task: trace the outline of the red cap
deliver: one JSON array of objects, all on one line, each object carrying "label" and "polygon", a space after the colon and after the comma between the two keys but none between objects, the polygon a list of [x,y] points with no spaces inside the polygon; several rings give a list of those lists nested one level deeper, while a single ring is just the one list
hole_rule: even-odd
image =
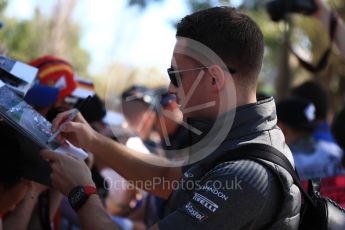
[{"label": "red cap", "polygon": [[53,56],[44,56],[29,62],[29,64],[39,69],[37,75],[39,79],[40,84],[59,89],[58,99],[62,99],[67,96],[71,95],[71,93],[77,88],[77,84],[74,78],[74,73],[72,65],[66,61],[60,58]]}]

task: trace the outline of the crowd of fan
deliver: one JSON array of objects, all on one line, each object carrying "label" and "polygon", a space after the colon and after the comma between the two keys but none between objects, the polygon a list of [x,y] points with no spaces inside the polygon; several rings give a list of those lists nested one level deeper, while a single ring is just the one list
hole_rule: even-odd
[{"label": "crowd of fan", "polygon": [[[164,155],[164,149],[183,148],[187,146],[187,129],[180,125],[182,117],[174,96],[169,94],[165,88],[149,89],[144,86],[134,85],[122,93],[122,113],[107,110],[104,103],[96,93],[92,82],[78,78],[75,73],[71,64],[60,57],[50,56],[43,56],[29,63],[31,65],[38,68],[37,81],[24,98],[29,104],[49,121],[53,120],[58,113],[74,108],[89,96],[92,96],[86,107],[82,108],[80,112],[96,131],[117,141],[122,141],[129,147],[135,150],[149,154]],[[52,189],[33,181],[23,180],[24,169],[26,164],[30,164],[32,161],[19,146],[13,130],[4,121],[0,121],[0,131],[3,153],[1,159],[0,205],[4,228],[19,227],[32,229],[47,228],[47,223],[58,229],[78,229],[78,219],[72,208],[68,205],[68,200]],[[107,210],[115,222],[119,223],[125,229],[145,229],[147,224],[159,218],[159,208],[163,208],[164,200],[151,196],[133,187],[106,163],[90,155],[86,161],[90,168],[97,186],[98,193],[102,199]],[[163,110],[170,111],[172,115],[169,119],[163,115]],[[25,213],[25,218],[16,219],[21,215]],[[164,141],[164,136],[170,138],[168,142]],[[50,213],[45,217],[44,212]]]},{"label": "crowd of fan", "polygon": [[[50,56],[45,56],[34,61],[30,64],[40,68],[38,82],[30,91],[24,99],[49,120],[53,119],[57,113],[73,108],[91,94],[92,100],[81,112],[92,127],[99,132],[117,141],[124,141],[128,147],[141,152],[159,155],[170,158],[177,157],[166,154],[168,149],[182,149],[188,146],[188,129],[181,125],[182,117],[174,96],[167,93],[166,88],[149,89],[144,86],[134,85],[122,93],[122,114],[106,110],[104,102],[96,95],[92,82],[75,78],[72,66],[61,58]],[[291,90],[291,96],[277,103],[278,125],[282,130],[294,157],[296,167],[302,180],[310,178],[324,178],[327,187],[323,187],[328,196],[345,206],[345,161],[342,149],[345,145],[342,133],[344,129],[344,110],[337,115],[331,124],[328,122],[329,112],[326,91],[315,82],[309,81]],[[40,228],[46,222],[51,223],[57,229],[78,229],[79,224],[77,216],[69,205],[67,199],[54,190],[35,182],[21,179],[22,169],[26,163],[31,161],[18,146],[10,128],[2,121],[0,132],[2,143],[2,147],[5,151],[1,158],[1,192],[0,205],[4,226],[20,225],[32,228]],[[125,229],[144,229],[160,219],[165,205],[165,200],[155,197],[133,187],[105,162],[100,161],[96,158],[89,157],[87,162],[92,172],[99,193],[109,214],[113,219]],[[51,86],[52,82],[54,86],[62,81],[66,84],[59,89]],[[19,222],[16,218],[23,212],[27,219],[21,217]],[[168,118],[163,111],[169,111],[173,116]],[[41,216],[47,208],[49,216]],[[49,202],[44,202],[45,197]]]},{"label": "crowd of fan", "polygon": [[[148,154],[153,154],[170,158],[178,158],[178,156],[169,154],[171,149],[182,149],[188,146],[188,130],[183,124],[181,112],[174,96],[168,93],[166,88],[150,89],[140,85],[134,85],[122,93],[121,113],[107,110],[105,104],[95,92],[93,83],[77,78],[72,65],[62,58],[53,56],[43,56],[29,63],[39,69],[37,82],[24,99],[51,122],[59,112],[68,110],[78,105],[88,96],[92,96],[92,100],[81,112],[90,125],[98,132],[115,140],[123,143],[130,148]],[[322,192],[345,207],[345,158],[343,152],[345,148],[345,141],[343,133],[345,129],[345,110],[335,113],[329,110],[327,92],[319,84],[313,81],[308,81],[292,89],[289,97],[277,103],[278,126],[283,132],[287,143],[293,154],[295,165],[302,180],[319,177],[323,179],[324,186]],[[32,181],[22,179],[23,171],[31,161],[19,146],[11,128],[0,120],[0,136],[2,152],[0,162],[0,216],[4,229],[76,229],[80,228],[78,217],[68,203],[67,199],[53,189]],[[161,219],[166,204],[166,200],[156,197],[134,187],[110,167],[109,162],[103,162],[90,154],[86,162],[92,171],[92,175],[105,208],[114,221],[124,229],[144,229]]]}]

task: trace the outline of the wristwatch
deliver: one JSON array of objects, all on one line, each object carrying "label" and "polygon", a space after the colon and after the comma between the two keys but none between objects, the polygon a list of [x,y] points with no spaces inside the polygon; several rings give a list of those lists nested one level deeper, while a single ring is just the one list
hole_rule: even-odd
[{"label": "wristwatch", "polygon": [[97,194],[97,191],[95,187],[91,186],[78,186],[74,188],[73,188],[69,194],[68,197],[69,202],[72,208],[77,212],[85,203],[90,196],[90,195],[95,194]]}]

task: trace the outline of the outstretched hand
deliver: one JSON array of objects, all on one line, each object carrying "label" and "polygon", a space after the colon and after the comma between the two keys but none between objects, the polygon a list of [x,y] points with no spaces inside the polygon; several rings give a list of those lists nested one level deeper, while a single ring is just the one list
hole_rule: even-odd
[{"label": "outstretched hand", "polygon": [[42,157],[50,162],[52,170],[51,179],[53,187],[60,191],[62,193],[67,196],[72,189],[77,186],[95,186],[93,182],[90,170],[84,161],[71,155],[67,154],[68,155],[58,153],[48,150],[42,150],[41,153]]}]

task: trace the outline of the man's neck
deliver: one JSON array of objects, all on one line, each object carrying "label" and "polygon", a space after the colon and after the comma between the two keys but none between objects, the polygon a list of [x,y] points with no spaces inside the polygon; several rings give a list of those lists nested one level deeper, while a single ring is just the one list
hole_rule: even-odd
[{"label": "man's neck", "polygon": [[256,93],[244,95],[239,93],[237,95],[236,102],[235,104],[227,108],[225,106],[222,111],[221,107],[219,113],[217,115],[226,113],[235,108],[249,104],[252,104],[257,102]]},{"label": "man's neck", "polygon": [[251,95],[247,97],[238,97],[237,100],[237,104],[236,102],[237,106],[236,107],[242,106],[244,105],[256,103],[257,101],[256,95],[254,94],[255,95]]}]

